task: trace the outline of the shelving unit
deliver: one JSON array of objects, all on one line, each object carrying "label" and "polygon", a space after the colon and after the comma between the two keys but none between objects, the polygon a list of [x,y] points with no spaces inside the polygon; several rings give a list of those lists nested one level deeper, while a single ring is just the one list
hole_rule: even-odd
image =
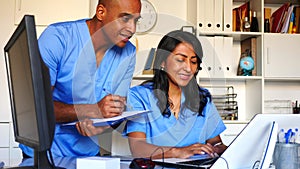
[{"label": "shelving unit", "polygon": [[[215,85],[221,85],[234,86],[237,96],[236,100],[238,101],[238,120],[224,120],[228,130],[226,130],[222,136],[226,141],[225,142],[229,143],[249,121],[257,114],[264,113],[268,113],[264,107],[264,101],[272,99],[290,100],[294,101],[300,98],[300,73],[297,69],[296,65],[300,64],[300,48],[298,47],[300,42],[300,34],[290,34],[264,33],[264,8],[267,7],[272,8],[272,12],[273,12],[286,2],[290,2],[294,4],[300,4],[300,0],[274,0],[250,0],[250,10],[256,11],[259,24],[259,32],[247,32],[219,31],[199,31],[198,15],[204,14],[198,11],[199,5],[203,5],[205,0],[187,0],[187,19],[197,30],[197,36],[201,37],[203,36],[208,38],[215,37],[232,37],[233,41],[232,46],[232,55],[230,56],[232,60],[231,70],[236,70],[241,53],[241,41],[253,37],[257,39],[257,54],[257,76],[238,76],[234,73],[229,74],[225,72],[220,76],[212,73],[205,69],[205,61],[203,61],[204,69],[200,71],[198,76],[199,84],[204,86]],[[233,0],[231,10],[246,2],[246,0]],[[133,79],[140,80],[145,80],[152,76],[150,75],[138,75]],[[270,64],[270,56],[267,55],[271,53],[272,57],[271,61],[274,64]]]}]

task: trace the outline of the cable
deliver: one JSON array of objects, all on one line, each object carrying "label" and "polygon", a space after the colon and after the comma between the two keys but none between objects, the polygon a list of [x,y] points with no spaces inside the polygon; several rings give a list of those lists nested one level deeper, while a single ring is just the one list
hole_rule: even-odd
[{"label": "cable", "polygon": [[150,158],[151,161],[152,159],[152,157],[156,151],[160,149],[162,152],[162,159],[164,163],[164,151],[162,147],[158,147],[151,153]]},{"label": "cable", "polygon": [[151,162],[152,161],[152,157],[156,151],[160,149],[162,152],[162,162],[164,165],[164,149],[162,147],[158,147],[151,153],[150,158]]},{"label": "cable", "polygon": [[260,161],[258,160],[256,161],[255,162],[252,167],[252,169],[258,169],[258,166],[256,166],[260,164]]},{"label": "cable", "polygon": [[226,159],[225,158],[220,156],[219,158],[223,159],[225,161],[227,169],[229,169],[229,165]]}]

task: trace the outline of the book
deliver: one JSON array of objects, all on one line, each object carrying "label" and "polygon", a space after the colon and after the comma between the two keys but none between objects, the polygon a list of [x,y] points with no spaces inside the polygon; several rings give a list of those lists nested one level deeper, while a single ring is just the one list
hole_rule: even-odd
[{"label": "book", "polygon": [[[250,2],[249,1],[245,3],[240,6],[233,9],[233,13],[236,15],[233,15],[233,20],[235,20],[236,26],[235,25],[236,29],[233,31],[243,31],[243,22],[245,17],[248,17],[249,19],[249,13],[250,9],[249,11]],[[234,12],[235,11],[237,12]]]},{"label": "book", "polygon": [[272,33],[278,33],[282,30],[281,29],[283,22],[284,14],[285,16],[290,5],[290,3],[288,2],[284,4],[275,11],[272,14],[270,20],[271,18],[271,29],[270,29]]},{"label": "book", "polygon": [[[97,127],[101,126],[114,125],[123,122],[123,121],[133,119],[138,117],[144,114],[151,112],[150,110],[146,110],[142,111],[126,111],[121,114],[121,115],[109,118],[107,118],[95,119],[97,118],[91,119],[93,121],[93,125]],[[79,121],[74,121],[76,122],[65,123],[62,125],[66,126],[70,125],[74,125]]]},{"label": "book", "polygon": [[232,17],[233,15],[232,20],[232,31],[236,31],[237,30],[236,27],[236,18],[237,20],[236,16],[235,18],[237,10],[235,9],[233,9],[232,12]]},{"label": "book", "polygon": [[283,25],[281,29],[281,33],[288,33],[290,28],[290,24],[291,18],[293,21],[293,17],[292,19],[294,5],[291,5],[288,9],[287,13],[285,14],[283,20],[282,18],[283,22]]},{"label": "book", "polygon": [[149,52],[148,57],[146,63],[144,67],[143,74],[153,74],[153,66],[155,57],[156,49],[157,48],[151,48]]},{"label": "book", "polygon": [[296,31],[295,29],[296,32],[294,33],[300,33],[300,24],[299,26],[300,22],[300,6],[297,6],[294,8],[295,12],[295,25],[296,29],[295,27]]}]

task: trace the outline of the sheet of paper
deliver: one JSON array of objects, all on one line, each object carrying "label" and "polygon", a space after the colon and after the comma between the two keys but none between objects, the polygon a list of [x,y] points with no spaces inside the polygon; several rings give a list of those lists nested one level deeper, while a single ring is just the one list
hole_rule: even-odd
[{"label": "sheet of paper", "polygon": [[[121,122],[125,120],[132,119],[136,118],[144,114],[151,112],[150,110],[146,110],[142,111],[126,111],[121,114],[123,115],[113,117],[111,118],[94,119],[90,119],[93,121],[95,127],[96,126],[102,126],[113,125]],[[62,125],[74,125],[78,122],[76,121],[77,122],[66,123]]]}]

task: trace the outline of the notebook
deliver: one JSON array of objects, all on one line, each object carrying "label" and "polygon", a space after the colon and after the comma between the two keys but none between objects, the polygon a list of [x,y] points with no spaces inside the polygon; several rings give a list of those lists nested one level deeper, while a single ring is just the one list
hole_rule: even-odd
[{"label": "notebook", "polygon": [[213,163],[219,158],[217,157],[211,157],[211,156],[207,154],[202,154],[204,155],[195,155],[187,159],[175,158],[156,159],[152,159],[155,163],[161,166],[166,167],[185,168],[193,168],[202,169],[206,169],[210,168]]}]

